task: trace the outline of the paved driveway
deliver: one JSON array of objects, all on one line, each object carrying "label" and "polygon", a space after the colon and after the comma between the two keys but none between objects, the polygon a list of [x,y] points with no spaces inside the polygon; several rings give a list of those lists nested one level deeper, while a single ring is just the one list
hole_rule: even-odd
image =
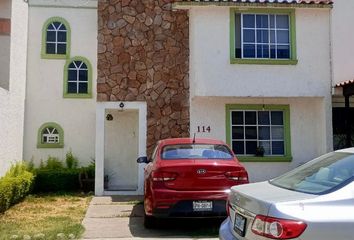
[{"label": "paved driveway", "polygon": [[83,237],[85,239],[120,239],[179,239],[217,239],[217,232],[221,222],[220,220],[189,220],[166,220],[160,221],[158,229],[145,229],[143,225],[143,210],[142,197],[128,197],[121,196],[117,197],[94,197],[91,202],[83,222],[86,230]]}]

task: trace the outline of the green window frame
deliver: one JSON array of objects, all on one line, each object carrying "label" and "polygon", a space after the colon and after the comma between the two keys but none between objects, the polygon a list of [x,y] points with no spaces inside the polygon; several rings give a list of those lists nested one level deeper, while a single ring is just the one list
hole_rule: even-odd
[{"label": "green window frame", "polygon": [[[64,81],[63,79],[64,84],[63,88],[64,92],[63,97],[66,98],[92,98],[92,66],[90,62],[87,58],[81,56],[77,56],[72,58],[66,62],[64,69]],[[84,91],[83,88],[87,90],[88,91]],[[76,89],[75,87],[76,84]]]},{"label": "green window frame", "polygon": [[61,126],[58,124],[54,122],[48,122],[41,125],[41,126],[38,131],[37,144],[37,148],[63,148],[64,146],[64,132]]},{"label": "green window frame", "polygon": [[[43,24],[42,33],[42,42],[41,57],[44,59],[65,59],[69,58],[70,54],[71,42],[71,29],[69,24],[64,18],[60,17],[51,17]],[[48,44],[52,44],[56,48],[55,52],[57,52],[57,48],[59,44],[62,45],[66,44],[65,45],[65,54],[59,53],[47,53],[47,46]],[[58,23],[63,24],[61,25],[65,27],[66,35],[66,41],[60,40],[59,39],[58,31],[62,31],[62,27],[58,30],[59,26],[55,26],[51,25],[54,23]],[[47,39],[49,30],[50,31],[55,33],[55,40],[51,39]],[[55,30],[51,28],[55,28],[57,30]],[[59,42],[62,41],[64,42]]]},{"label": "green window frame", "polygon": [[[280,155],[266,155],[262,156],[250,155],[238,155],[236,152],[236,155],[240,161],[247,162],[290,162],[292,159],[291,149],[290,120],[290,110],[289,105],[248,105],[230,104],[226,104],[226,141],[232,149],[233,144],[232,131],[232,127],[237,124],[232,122],[232,112],[237,111],[244,112],[248,111],[253,112],[269,112],[270,115],[273,112],[283,112],[283,121],[282,125],[284,130],[283,133],[284,153]],[[260,144],[261,140],[258,133],[260,125],[257,113],[257,122],[253,125],[257,126],[257,139],[254,140],[257,142],[257,148]],[[267,123],[268,127],[272,127],[271,123]],[[247,128],[246,123],[243,123],[244,127]],[[246,136],[243,137],[246,139]]]},{"label": "green window frame", "polygon": [[[231,8],[230,11],[230,64],[254,64],[277,65],[295,65],[298,63],[296,49],[296,28],[295,9],[265,9],[259,8],[251,9],[247,9]],[[272,14],[275,15],[280,14],[289,16],[289,29],[290,51],[290,59],[284,59],[262,58],[241,58],[243,57],[236,58],[236,41],[241,41],[241,33],[236,34],[236,14],[261,14],[268,15]]]}]

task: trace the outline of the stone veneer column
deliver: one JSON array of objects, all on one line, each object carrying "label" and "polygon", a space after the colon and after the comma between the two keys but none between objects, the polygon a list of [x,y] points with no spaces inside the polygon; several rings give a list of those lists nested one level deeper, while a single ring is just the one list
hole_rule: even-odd
[{"label": "stone veneer column", "polygon": [[148,106],[147,125],[148,123],[147,151],[150,156],[155,143],[159,140],[171,137],[189,137],[189,78],[188,74],[189,68],[189,30],[187,13],[183,11],[172,11],[172,0],[100,0],[98,10],[98,81],[97,85],[98,101],[146,101]]}]

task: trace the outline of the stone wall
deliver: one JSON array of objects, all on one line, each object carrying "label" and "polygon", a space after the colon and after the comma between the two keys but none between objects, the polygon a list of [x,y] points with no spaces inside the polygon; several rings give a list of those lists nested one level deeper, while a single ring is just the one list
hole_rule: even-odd
[{"label": "stone wall", "polygon": [[171,137],[189,137],[189,131],[189,32],[187,11],[172,11],[172,0],[100,0],[98,10],[98,68],[97,101],[146,101],[148,106],[147,125],[148,123],[147,150],[149,156],[156,141]]}]

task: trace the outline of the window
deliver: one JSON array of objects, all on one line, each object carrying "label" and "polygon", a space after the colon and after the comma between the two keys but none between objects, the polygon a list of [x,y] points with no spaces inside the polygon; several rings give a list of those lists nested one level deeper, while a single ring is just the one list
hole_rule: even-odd
[{"label": "window", "polygon": [[320,195],[327,194],[344,186],[353,181],[354,167],[353,163],[354,159],[354,155],[349,153],[341,152],[332,152],[315,159],[271,181],[270,184],[294,191]]},{"label": "window", "polygon": [[8,35],[8,37],[11,33],[11,19],[0,18],[0,36],[3,35]]},{"label": "window", "polygon": [[91,66],[89,62],[86,58],[80,57],[76,57],[67,62],[65,66],[64,81],[64,97],[69,98],[91,98],[92,80],[92,70]]},{"label": "window", "polygon": [[233,63],[282,64],[296,64],[295,38],[294,21],[294,10],[272,10],[270,13],[269,10],[239,11],[231,10],[231,59]]},{"label": "window", "polygon": [[228,159],[232,159],[233,157],[228,148],[224,145],[200,144],[178,144],[174,145],[168,145],[163,148],[161,155],[162,155],[162,159],[166,160],[187,159],[224,159],[224,160]]},{"label": "window", "polygon": [[281,106],[273,105],[269,106],[249,105],[227,105],[227,140],[236,155],[243,160],[267,160],[272,161],[291,160],[290,143],[289,106]]},{"label": "window", "polygon": [[43,30],[43,35],[42,58],[65,58],[69,56],[70,32],[69,24],[63,19],[58,17],[54,17],[49,19],[44,25]]},{"label": "window", "polygon": [[38,132],[38,140],[37,147],[40,148],[62,148],[64,144],[64,136],[62,128],[56,123],[44,123],[40,128]]}]

